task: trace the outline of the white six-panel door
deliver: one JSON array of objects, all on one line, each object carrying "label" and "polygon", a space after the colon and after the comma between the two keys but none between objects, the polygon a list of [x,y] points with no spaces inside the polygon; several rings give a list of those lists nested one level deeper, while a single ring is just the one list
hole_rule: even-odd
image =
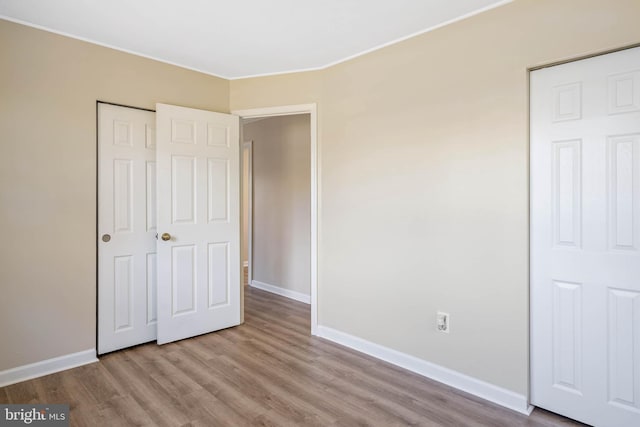
[{"label": "white six-panel door", "polygon": [[152,112],[100,103],[98,107],[98,139],[99,143],[98,208],[98,353],[104,353],[156,339],[156,199],[156,189],[155,116]]},{"label": "white six-panel door", "polygon": [[157,104],[158,216],[158,233],[167,240],[158,239],[158,344],[164,343],[240,324],[240,275],[239,150],[239,118],[235,116],[161,104]]},{"label": "white six-panel door", "polygon": [[640,426],[640,47],[533,72],[531,77],[531,396],[533,404],[596,426]]},{"label": "white six-panel door", "polygon": [[98,205],[98,353],[104,353],[154,340],[163,343],[237,325],[240,321],[239,123],[237,116],[159,104],[157,118],[154,112],[100,103],[98,107],[99,176]]}]

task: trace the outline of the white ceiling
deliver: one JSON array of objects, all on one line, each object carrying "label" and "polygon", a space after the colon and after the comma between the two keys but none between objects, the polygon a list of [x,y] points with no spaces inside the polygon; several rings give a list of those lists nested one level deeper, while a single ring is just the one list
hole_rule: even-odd
[{"label": "white ceiling", "polygon": [[511,1],[481,0],[0,0],[0,17],[132,53],[230,79],[323,68],[465,17]]}]

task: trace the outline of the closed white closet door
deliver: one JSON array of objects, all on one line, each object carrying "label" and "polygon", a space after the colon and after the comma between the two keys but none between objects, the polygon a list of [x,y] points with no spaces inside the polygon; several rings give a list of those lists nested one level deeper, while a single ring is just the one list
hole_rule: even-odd
[{"label": "closed white closet door", "polygon": [[104,353],[156,339],[156,181],[155,116],[153,112],[99,103],[98,108],[98,326],[98,353]]},{"label": "closed white closet door", "polygon": [[157,104],[158,214],[158,231],[161,237],[158,242],[158,343],[160,344],[240,324],[240,255],[239,118],[231,115],[161,104]]},{"label": "closed white closet door", "polygon": [[640,49],[636,48],[532,72],[531,78],[531,396],[533,404],[596,426],[640,426]]}]

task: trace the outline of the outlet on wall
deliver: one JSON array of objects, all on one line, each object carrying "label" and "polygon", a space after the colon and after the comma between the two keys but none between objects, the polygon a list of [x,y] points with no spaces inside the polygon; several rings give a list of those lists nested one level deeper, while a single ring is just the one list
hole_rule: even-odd
[{"label": "outlet on wall", "polygon": [[448,333],[450,333],[450,317],[449,313],[442,312],[438,311],[436,317],[436,327],[439,332]]}]

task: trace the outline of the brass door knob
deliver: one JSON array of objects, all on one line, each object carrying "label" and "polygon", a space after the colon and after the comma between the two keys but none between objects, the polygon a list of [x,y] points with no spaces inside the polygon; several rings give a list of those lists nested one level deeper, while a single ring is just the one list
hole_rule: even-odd
[{"label": "brass door knob", "polygon": [[108,234],[104,234],[102,237],[102,241],[105,242],[109,242],[111,240],[111,236]]},{"label": "brass door knob", "polygon": [[161,239],[164,241],[169,241],[171,239],[171,235],[168,233],[164,233],[161,235]]}]

